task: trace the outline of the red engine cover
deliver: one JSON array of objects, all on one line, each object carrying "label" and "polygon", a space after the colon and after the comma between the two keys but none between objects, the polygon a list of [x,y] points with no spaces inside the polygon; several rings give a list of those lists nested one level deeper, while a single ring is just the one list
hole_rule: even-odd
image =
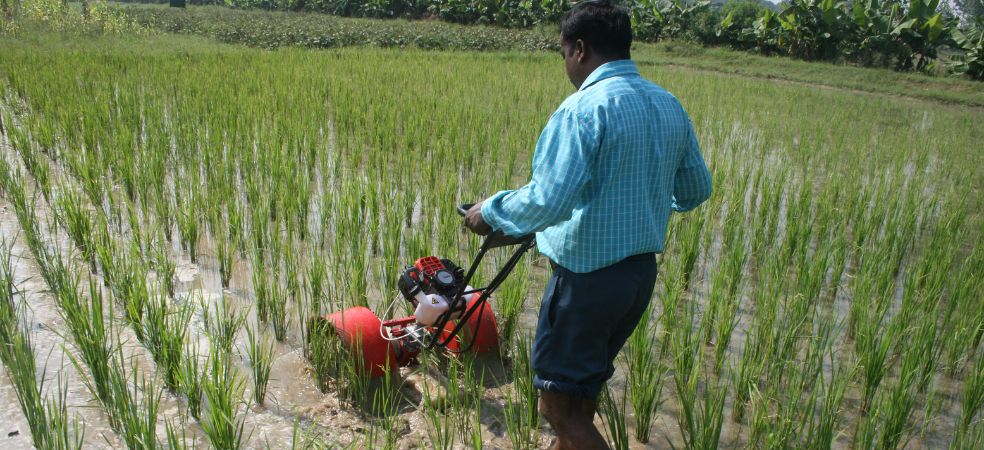
[{"label": "red engine cover", "polygon": [[428,256],[416,260],[415,265],[420,271],[430,277],[434,276],[437,271],[446,268],[442,261],[435,256]]}]

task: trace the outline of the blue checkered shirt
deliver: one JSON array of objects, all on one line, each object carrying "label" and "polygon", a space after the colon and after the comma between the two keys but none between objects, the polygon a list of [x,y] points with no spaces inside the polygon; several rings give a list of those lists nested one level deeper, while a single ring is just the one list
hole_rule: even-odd
[{"label": "blue checkered shirt", "polygon": [[494,229],[514,236],[536,232],[538,251],[569,271],[582,273],[605,267],[635,254],[663,251],[667,225],[671,211],[684,212],[696,207],[711,195],[711,176],[705,164],[689,117],[675,97],[657,85],[641,77],[633,61],[620,60],[604,64],[592,72],[577,92],[568,97],[552,115],[538,140],[533,158],[531,182],[518,189],[499,192],[485,201],[481,209],[484,220]]}]

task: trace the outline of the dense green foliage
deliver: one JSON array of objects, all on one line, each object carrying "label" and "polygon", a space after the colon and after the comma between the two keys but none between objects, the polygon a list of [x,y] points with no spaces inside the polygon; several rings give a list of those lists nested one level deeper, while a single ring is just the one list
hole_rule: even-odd
[{"label": "dense green foliage", "polygon": [[[898,70],[936,71],[941,50],[949,48],[958,60],[969,59],[971,68],[957,63],[957,71],[979,79],[978,71],[973,70],[974,46],[956,41],[963,36],[973,36],[976,30],[972,22],[961,29],[956,19],[939,0],[789,0],[776,9],[751,0],[731,0],[722,6],[701,0],[626,0],[637,38],[641,40],[686,39],[705,45],[723,45],[770,54],[780,54],[808,60],[845,61],[870,66],[892,67]],[[488,24],[513,28],[555,23],[573,2],[568,0],[504,1],[476,0],[312,0],[225,0],[225,5],[240,8],[315,11],[344,16],[387,18],[438,18],[445,21],[473,24]]]},{"label": "dense green foliage", "polygon": [[384,47],[416,47],[426,49],[486,50],[537,50],[552,49],[558,46],[556,39],[535,31],[512,30],[490,27],[465,26],[433,21],[412,22],[397,20],[386,22],[340,18],[326,15],[308,14],[291,14],[233,11],[221,8],[189,8],[184,10],[133,6],[124,9],[131,18],[146,26],[170,32],[198,34],[208,36],[224,42],[245,44],[253,47],[274,48],[284,46],[300,46],[314,48],[325,48],[358,45],[370,45]]}]

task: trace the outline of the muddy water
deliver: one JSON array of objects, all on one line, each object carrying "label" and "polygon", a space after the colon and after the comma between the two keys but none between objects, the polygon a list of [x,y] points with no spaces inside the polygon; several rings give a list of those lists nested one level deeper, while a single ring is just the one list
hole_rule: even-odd
[{"label": "muddy water", "polygon": [[[68,388],[67,397],[69,415],[76,415],[85,426],[85,442],[87,446],[113,446],[122,445],[108,425],[107,418],[84,385],[65,351],[73,351],[61,336],[69,333],[59,313],[53,297],[47,292],[48,288],[41,277],[31,254],[23,240],[17,218],[7,203],[2,201],[0,208],[0,235],[7,240],[16,239],[11,249],[15,280],[23,294],[17,300],[26,304],[26,316],[21,318],[30,331],[39,370],[45,368],[38,376],[46,380],[47,390],[46,395],[50,398],[54,393],[51,388],[57,385],[59,376]],[[0,406],[6,414],[17,415],[17,423],[8,425],[6,421],[0,423],[0,430],[13,429],[19,430],[22,436],[30,436],[19,405],[11,387],[8,395],[3,396]],[[5,386],[9,386],[9,381],[4,377]]]}]

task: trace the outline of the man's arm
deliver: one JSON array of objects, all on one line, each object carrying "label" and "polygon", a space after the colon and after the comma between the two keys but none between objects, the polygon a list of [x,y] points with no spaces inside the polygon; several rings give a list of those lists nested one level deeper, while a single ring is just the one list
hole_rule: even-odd
[{"label": "man's arm", "polygon": [[540,231],[570,218],[578,195],[590,176],[590,165],[597,152],[598,144],[597,132],[592,125],[569,110],[563,109],[553,115],[539,138],[534,158],[532,179],[528,184],[516,190],[500,192],[484,201],[481,207],[481,218],[493,229],[502,231],[507,235],[518,236]]},{"label": "man's arm", "polygon": [[694,209],[710,197],[712,190],[711,175],[700,152],[700,147],[691,123],[687,119],[688,132],[687,143],[688,147],[682,161],[675,174],[672,207],[673,211],[684,212]]}]

